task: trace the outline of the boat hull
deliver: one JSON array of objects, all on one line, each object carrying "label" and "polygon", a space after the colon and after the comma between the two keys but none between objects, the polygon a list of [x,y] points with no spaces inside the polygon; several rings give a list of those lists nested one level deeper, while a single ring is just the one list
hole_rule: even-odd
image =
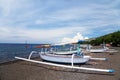
[{"label": "boat hull", "polygon": [[91,49],[87,51],[95,53],[101,53],[106,51],[106,49]]},{"label": "boat hull", "polygon": [[[61,63],[72,63],[71,60],[72,60],[72,56],[70,55],[61,55],[47,54],[40,54],[41,59],[52,62]],[[74,56],[73,61],[73,63],[77,64],[80,63],[85,63],[91,58],[88,56],[84,56],[82,57],[78,56]]]},{"label": "boat hull", "polygon": [[76,51],[72,51],[60,52],[53,52],[53,54],[64,55],[69,55],[77,53],[77,49]]}]

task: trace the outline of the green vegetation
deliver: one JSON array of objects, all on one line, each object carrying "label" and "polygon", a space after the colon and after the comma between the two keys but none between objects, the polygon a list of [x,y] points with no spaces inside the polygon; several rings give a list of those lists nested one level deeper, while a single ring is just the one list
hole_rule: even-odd
[{"label": "green vegetation", "polygon": [[94,40],[92,40],[91,39],[90,44],[95,45],[99,45],[103,43],[104,42],[112,45],[113,46],[120,46],[120,31],[118,31],[113,33],[112,33],[99,37]]}]

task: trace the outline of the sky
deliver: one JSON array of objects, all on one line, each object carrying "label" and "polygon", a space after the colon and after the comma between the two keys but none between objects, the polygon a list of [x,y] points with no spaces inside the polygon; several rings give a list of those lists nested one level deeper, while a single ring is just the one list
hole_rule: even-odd
[{"label": "sky", "polygon": [[92,38],[104,35],[110,33],[120,30],[120,0],[0,0],[0,43],[25,43],[26,41],[29,43],[59,43],[68,41],[72,41],[77,39],[81,39]]}]

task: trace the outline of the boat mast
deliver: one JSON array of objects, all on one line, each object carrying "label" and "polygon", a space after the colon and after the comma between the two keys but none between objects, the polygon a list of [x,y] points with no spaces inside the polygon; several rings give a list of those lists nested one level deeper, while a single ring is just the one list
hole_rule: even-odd
[{"label": "boat mast", "polygon": [[80,41],[78,41],[77,46],[77,55],[81,55],[81,50],[80,45]]}]

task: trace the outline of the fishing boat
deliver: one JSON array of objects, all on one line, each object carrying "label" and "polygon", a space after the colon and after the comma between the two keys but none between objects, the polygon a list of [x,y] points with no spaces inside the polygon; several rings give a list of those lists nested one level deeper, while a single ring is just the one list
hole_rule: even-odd
[{"label": "fishing boat", "polygon": [[77,64],[78,63],[85,63],[89,61],[90,57],[91,56],[81,56],[76,54],[68,55],[62,55],[48,54],[40,54],[41,59],[52,62],[63,63],[71,63],[72,57],[73,59],[73,63]]},{"label": "fishing boat", "polygon": [[68,55],[77,53],[76,49],[75,51],[65,51],[61,52],[63,51],[59,52],[54,52],[54,54],[64,55]]},{"label": "fishing boat", "polygon": [[88,45],[88,48],[87,46],[86,51],[95,53],[99,53],[106,52],[109,48],[105,46],[102,47],[104,48],[93,49],[92,50],[90,45]]},{"label": "fishing boat", "polygon": [[[85,56],[80,47],[80,43],[79,42],[77,49],[78,50],[73,51],[69,50],[71,51],[56,52],[54,52],[54,51],[50,49],[50,51],[48,51],[46,47],[46,49],[41,49],[41,52],[39,52],[40,58],[43,60],[51,62],[62,63],[71,63],[71,61],[72,59],[74,64],[80,63],[78,64],[83,63],[85,63],[89,61],[90,60],[107,60],[107,58],[93,58],[90,56]],[[33,53],[31,53],[29,57],[29,60],[30,58]],[[70,55],[62,55],[64,54],[72,54]]]},{"label": "fishing boat", "polygon": [[[69,47],[67,46],[66,48],[66,44],[62,45],[58,44],[60,45],[56,44],[51,46],[53,47],[50,49],[50,51],[52,54],[61,55],[70,55],[78,53],[77,52],[76,48],[70,45]],[[60,48],[58,49],[56,49],[56,46]]]},{"label": "fishing boat", "polygon": [[86,51],[89,51],[87,52],[99,53],[106,52],[106,49],[91,49]]},{"label": "fishing boat", "polygon": [[77,52],[77,50],[73,50],[71,51],[54,51],[50,52],[53,54],[60,55],[70,55],[78,53]]},{"label": "fishing boat", "polygon": [[[83,53],[81,52],[81,49],[80,49],[80,44],[78,46],[76,51],[71,51],[71,48],[70,48],[70,51],[64,51],[64,52],[55,52],[51,50],[49,54],[49,51],[48,52],[43,52],[43,51],[41,51],[40,56],[40,58],[47,61],[50,61],[50,62],[57,62],[57,63],[71,63],[71,60],[73,60],[73,62],[74,64],[77,64],[77,63],[86,63],[87,61],[89,61],[90,58],[90,56],[84,56]],[[72,55],[58,55],[58,54],[72,54]],[[52,53],[51,55],[50,53]],[[47,50],[46,50],[47,51]],[[53,53],[52,53],[53,52]],[[56,55],[57,54],[57,55]]]},{"label": "fishing boat", "polygon": [[[90,58],[90,56],[87,56],[79,57],[74,54],[73,53],[71,57],[67,57],[66,59],[66,57],[61,55],[62,56],[54,55],[54,56],[50,54],[42,54],[38,53],[41,55],[40,56],[43,60],[52,61],[50,62],[44,62],[42,61],[32,60],[31,57],[33,53],[37,53],[39,52],[34,51],[32,51],[29,56],[28,59],[26,58],[19,57],[15,56],[15,58],[20,60],[27,61],[35,63],[43,64],[46,65],[53,66],[66,68],[73,69],[85,70],[92,71],[103,72],[112,73],[116,70],[112,69],[102,69],[94,68],[80,67],[74,66],[75,63],[86,63]],[[70,67],[69,65],[65,65],[61,64],[51,63],[52,62],[59,62],[67,63],[71,63]],[[60,61],[61,58],[62,61]],[[58,59],[60,60],[57,60]]]},{"label": "fishing boat", "polygon": [[[23,58],[15,56],[16,59],[27,61],[31,62],[36,63],[47,65],[52,66],[61,67],[73,69],[87,70],[91,71],[106,72],[112,73],[115,71],[112,69],[101,69],[93,68],[79,67],[73,65],[76,63],[80,63],[78,64],[83,63],[89,62],[88,61],[92,58],[89,56],[84,56],[83,53],[82,53],[80,48],[78,46],[77,54],[67,55],[58,55],[52,54],[48,51],[46,52],[42,52],[32,51],[27,59],[25,58]],[[31,57],[33,53],[38,53],[40,56],[40,58],[46,61],[50,61],[48,62],[39,61],[35,60],[32,60]],[[71,66],[67,65],[59,64],[56,63],[71,63]],[[52,62],[57,62],[55,63],[50,63]]]}]

